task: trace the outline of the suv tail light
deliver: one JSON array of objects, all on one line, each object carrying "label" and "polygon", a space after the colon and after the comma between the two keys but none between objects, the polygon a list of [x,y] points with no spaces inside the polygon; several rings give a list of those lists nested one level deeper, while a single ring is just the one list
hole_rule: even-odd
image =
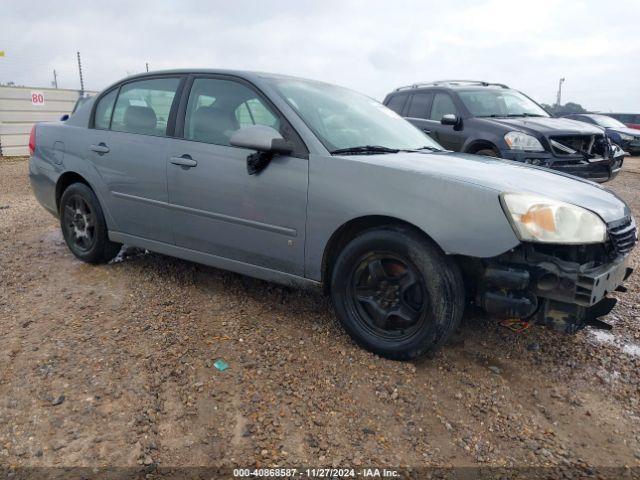
[{"label": "suv tail light", "polygon": [[29,152],[32,157],[34,153],[36,146],[36,125],[34,124],[31,130],[29,140]]}]

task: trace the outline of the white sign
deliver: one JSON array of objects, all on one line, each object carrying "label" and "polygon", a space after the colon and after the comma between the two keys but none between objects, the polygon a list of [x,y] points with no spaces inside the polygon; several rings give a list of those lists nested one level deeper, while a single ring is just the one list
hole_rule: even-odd
[{"label": "white sign", "polygon": [[41,106],[45,105],[45,101],[43,93],[38,91],[32,91],[31,93],[31,97],[32,105],[37,106]]}]

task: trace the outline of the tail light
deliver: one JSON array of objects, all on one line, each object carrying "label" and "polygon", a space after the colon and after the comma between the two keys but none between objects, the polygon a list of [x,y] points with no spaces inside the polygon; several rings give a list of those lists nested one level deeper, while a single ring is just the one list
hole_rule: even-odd
[{"label": "tail light", "polygon": [[34,153],[36,146],[36,125],[34,124],[31,130],[29,140],[29,152],[32,157]]}]

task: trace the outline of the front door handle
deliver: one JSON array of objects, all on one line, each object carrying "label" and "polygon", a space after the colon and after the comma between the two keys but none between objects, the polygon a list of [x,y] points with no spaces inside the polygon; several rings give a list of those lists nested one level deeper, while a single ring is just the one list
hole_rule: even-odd
[{"label": "front door handle", "polygon": [[104,143],[102,143],[102,142],[97,145],[91,145],[89,149],[99,154],[105,154],[109,152],[110,150],[108,146]]},{"label": "front door handle", "polygon": [[422,131],[427,134],[431,134],[432,133],[431,130],[427,129],[428,128],[423,128]]},{"label": "front door handle", "polygon": [[179,157],[172,157],[170,158],[170,162],[175,165],[178,165],[184,167],[191,168],[197,166],[197,161],[191,158],[191,156],[187,154],[186,154]]}]

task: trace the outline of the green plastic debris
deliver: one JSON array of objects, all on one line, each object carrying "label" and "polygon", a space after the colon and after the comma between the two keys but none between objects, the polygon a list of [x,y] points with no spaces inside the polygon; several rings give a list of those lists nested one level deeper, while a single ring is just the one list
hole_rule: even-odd
[{"label": "green plastic debris", "polygon": [[223,371],[229,368],[229,365],[222,359],[217,359],[214,363],[214,367],[220,371]]}]

